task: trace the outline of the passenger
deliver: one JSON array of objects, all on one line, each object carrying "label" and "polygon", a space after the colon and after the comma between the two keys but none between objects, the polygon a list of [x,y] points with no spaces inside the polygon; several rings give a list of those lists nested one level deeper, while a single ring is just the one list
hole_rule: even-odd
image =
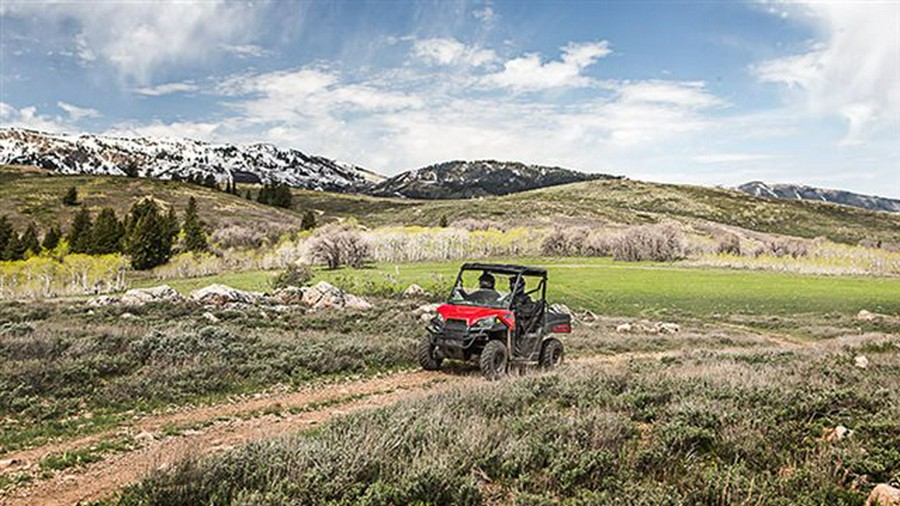
[{"label": "passenger", "polygon": [[509,279],[509,288],[511,295],[512,302],[514,306],[521,306],[532,303],[530,296],[525,293],[526,283],[525,279],[521,277],[521,281],[517,286],[517,277],[512,275]]},{"label": "passenger", "polygon": [[468,301],[478,304],[488,304],[495,303],[500,298],[500,294],[495,289],[495,277],[486,271],[479,277],[479,289],[467,296]]}]

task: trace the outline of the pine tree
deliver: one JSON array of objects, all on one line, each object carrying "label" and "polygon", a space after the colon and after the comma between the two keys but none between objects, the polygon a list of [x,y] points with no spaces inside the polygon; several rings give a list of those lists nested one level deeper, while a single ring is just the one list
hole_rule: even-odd
[{"label": "pine tree", "polygon": [[208,244],[202,223],[198,216],[196,202],[194,197],[190,197],[186,211],[182,228],[184,233],[185,247],[188,251],[197,252],[208,250]]},{"label": "pine tree", "polygon": [[252,193],[250,189],[247,189],[245,194],[244,198],[248,200],[254,200],[253,197]]},{"label": "pine tree", "polygon": [[174,243],[180,231],[180,224],[174,207],[169,207],[168,211],[163,220],[165,234],[170,243]]},{"label": "pine tree", "polygon": [[34,223],[30,223],[22,235],[21,241],[27,255],[36,255],[40,253],[41,249],[40,243],[39,243],[37,230]]},{"label": "pine tree", "polygon": [[3,254],[3,259],[9,261],[23,260],[26,251],[24,246],[18,234],[17,235],[14,231],[10,236]]},{"label": "pine tree", "polygon": [[57,247],[62,237],[61,231],[57,225],[52,225],[45,234],[42,242],[42,246],[44,250],[51,251]]},{"label": "pine tree", "polygon": [[15,234],[14,230],[12,226],[5,215],[0,218],[0,260],[1,260],[11,236]]},{"label": "pine tree", "polygon": [[71,228],[67,237],[69,248],[72,253],[89,253],[91,248],[92,232],[91,233],[92,225],[90,214],[87,208],[83,208],[76,214]]},{"label": "pine tree", "polygon": [[[168,261],[171,256],[173,236],[168,218],[162,215],[156,203],[150,199],[144,199],[133,206],[126,223],[126,252],[130,255],[132,267],[137,270],[146,270],[163,264]],[[170,216],[174,216],[174,212],[170,210]]]},{"label": "pine tree", "polygon": [[270,204],[271,198],[270,194],[271,192],[270,185],[267,183],[265,183],[258,193],[257,197],[257,201],[262,204],[266,205]]},{"label": "pine tree", "polygon": [[122,250],[122,241],[124,234],[124,226],[118,219],[113,209],[109,208],[104,208],[98,216],[92,228],[90,247],[90,254],[111,254]]},{"label": "pine tree", "polygon": [[301,221],[301,226],[302,230],[313,230],[316,226],[316,219],[315,214],[312,210],[308,210],[303,214]]},{"label": "pine tree", "polygon": [[74,206],[78,205],[78,196],[76,187],[70,187],[67,192],[64,196],[62,200],[63,204],[67,206]]},{"label": "pine tree", "polygon": [[449,224],[447,215],[442,215],[440,218],[439,223],[439,227],[444,228],[448,227]]}]

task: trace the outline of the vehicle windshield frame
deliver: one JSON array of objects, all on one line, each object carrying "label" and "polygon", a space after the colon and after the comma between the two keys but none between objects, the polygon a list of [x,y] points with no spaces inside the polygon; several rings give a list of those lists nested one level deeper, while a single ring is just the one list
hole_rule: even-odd
[{"label": "vehicle windshield frame", "polygon": [[502,276],[515,276],[517,285],[521,284],[525,278],[538,278],[538,284],[528,293],[539,292],[540,300],[545,300],[546,292],[546,272],[539,269],[514,266],[498,266],[494,270],[491,265],[479,264],[464,264],[460,270],[446,302],[446,304],[470,307],[480,307],[511,310],[513,301],[512,292],[501,292],[497,290],[502,296],[494,303],[473,302],[465,299],[459,290],[464,290],[463,281],[463,273],[471,271],[475,272],[479,271]]}]

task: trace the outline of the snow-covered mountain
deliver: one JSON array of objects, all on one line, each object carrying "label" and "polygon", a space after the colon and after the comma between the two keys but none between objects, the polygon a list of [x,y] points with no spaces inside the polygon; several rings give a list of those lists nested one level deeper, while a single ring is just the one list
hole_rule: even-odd
[{"label": "snow-covered mountain", "polygon": [[598,179],[612,179],[621,177],[599,174],[590,174],[563,168],[524,164],[517,162],[505,162],[490,160],[480,161],[450,161],[403,173],[373,185],[367,192],[380,196],[397,196],[422,199],[455,199],[508,194],[545,187]]},{"label": "snow-covered mountain", "polygon": [[771,184],[755,181],[740,185],[736,189],[742,192],[758,197],[785,199],[813,200],[840,204],[877,211],[894,212],[900,212],[900,200],[859,194],[840,190],[824,189],[800,185],[786,184]]},{"label": "snow-covered mountain", "polygon": [[18,128],[0,128],[0,164],[13,165],[30,165],[65,174],[125,175],[130,172],[142,177],[166,179],[185,179],[197,175],[204,177],[211,174],[220,182],[235,180],[239,182],[279,182],[300,188],[335,191],[351,191],[381,181],[383,177],[359,167],[291,149],[281,149],[269,144],[236,145],[226,144],[213,144],[186,139],[53,134]]}]

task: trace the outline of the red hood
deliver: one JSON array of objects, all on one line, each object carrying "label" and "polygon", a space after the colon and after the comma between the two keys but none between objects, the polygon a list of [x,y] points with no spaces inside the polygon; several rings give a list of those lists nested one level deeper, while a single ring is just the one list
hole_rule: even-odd
[{"label": "red hood", "polygon": [[507,326],[512,327],[515,321],[513,313],[509,310],[472,306],[445,304],[438,307],[437,312],[446,319],[456,319],[465,320],[468,326],[472,325],[478,320],[483,318],[495,316],[500,318]]}]

